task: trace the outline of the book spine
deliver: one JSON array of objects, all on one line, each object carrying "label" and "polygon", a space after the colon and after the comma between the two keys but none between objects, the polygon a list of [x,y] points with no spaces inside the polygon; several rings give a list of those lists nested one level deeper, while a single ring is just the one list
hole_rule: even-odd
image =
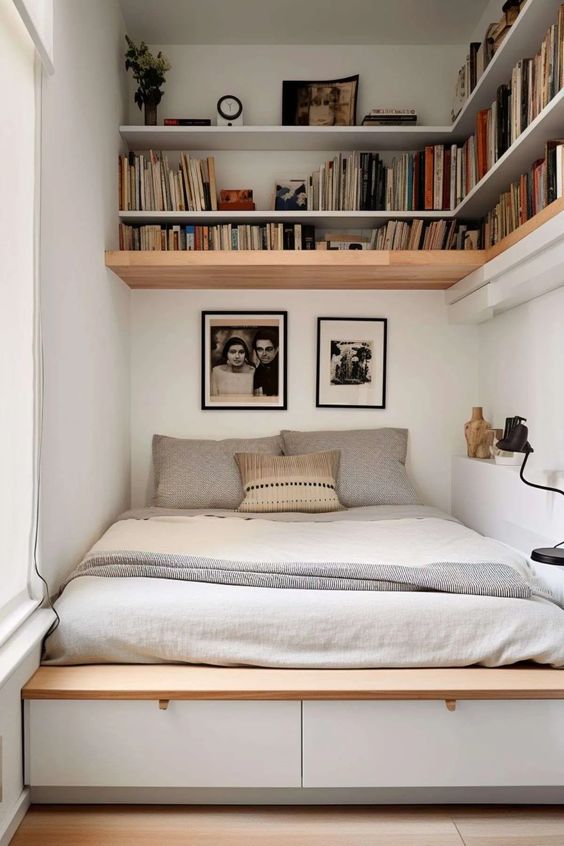
[{"label": "book spine", "polygon": [[424,206],[425,210],[431,210],[434,208],[433,199],[434,166],[434,150],[432,146],[425,146],[425,165],[424,169],[425,173],[425,185]]}]

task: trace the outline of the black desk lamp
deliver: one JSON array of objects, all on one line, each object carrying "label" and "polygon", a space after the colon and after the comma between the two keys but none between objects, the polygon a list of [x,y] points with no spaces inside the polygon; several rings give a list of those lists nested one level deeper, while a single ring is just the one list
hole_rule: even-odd
[{"label": "black desk lamp", "polygon": [[[528,486],[564,495],[564,491],[556,488],[533,483],[524,478],[524,471],[529,455],[534,451],[528,441],[528,429],[524,422],[527,418],[516,417],[507,419],[503,438],[497,442],[497,447],[503,451],[524,453],[524,457],[520,471],[520,478]],[[534,549],[531,554],[532,560],[548,564],[564,566],[564,549],[556,547]]]}]

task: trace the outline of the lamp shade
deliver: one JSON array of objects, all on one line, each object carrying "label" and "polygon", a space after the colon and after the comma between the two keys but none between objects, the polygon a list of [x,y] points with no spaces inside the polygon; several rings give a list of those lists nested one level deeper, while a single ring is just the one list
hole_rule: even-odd
[{"label": "lamp shade", "polygon": [[522,423],[518,423],[507,436],[497,442],[497,447],[502,451],[526,453],[534,451],[528,442],[528,427]]}]

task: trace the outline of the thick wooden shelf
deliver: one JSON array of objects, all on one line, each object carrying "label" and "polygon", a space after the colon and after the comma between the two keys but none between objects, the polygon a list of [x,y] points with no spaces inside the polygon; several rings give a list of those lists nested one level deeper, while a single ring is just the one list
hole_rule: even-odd
[{"label": "thick wooden shelf", "polygon": [[275,288],[295,289],[446,289],[484,263],[483,251],[317,251],[118,251],[106,253],[106,263],[130,288],[259,289]]},{"label": "thick wooden shelf", "polygon": [[108,700],[196,700],[200,699],[287,700],[457,700],[564,699],[564,672],[532,665],[495,669],[477,667],[449,669],[334,670],[227,668],[157,665],[94,665],[70,667],[40,667],[21,691],[23,699]]},{"label": "thick wooden shelf", "polygon": [[[234,251],[106,251],[106,266],[112,270],[131,288],[216,288],[221,289],[236,288],[259,289],[275,288],[300,289],[448,289],[506,251],[564,211],[564,198],[559,198],[498,243],[487,250],[469,251]],[[485,283],[479,280],[469,284],[467,290],[464,282],[460,296],[465,296]],[[301,220],[305,216],[296,213]]]}]

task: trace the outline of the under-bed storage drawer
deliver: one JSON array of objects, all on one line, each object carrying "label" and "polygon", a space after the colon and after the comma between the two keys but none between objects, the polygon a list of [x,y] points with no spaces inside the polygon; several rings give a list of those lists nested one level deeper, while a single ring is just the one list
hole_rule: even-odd
[{"label": "under-bed storage drawer", "polygon": [[313,788],[401,786],[542,785],[564,785],[564,701],[458,701],[455,711],[448,711],[444,701],[307,701],[303,703],[303,787]]},{"label": "under-bed storage drawer", "polygon": [[94,701],[34,700],[29,702],[29,758],[28,781],[33,786],[70,786],[297,787],[301,786],[301,703],[297,701],[171,701],[167,710],[159,710],[157,701]]}]

